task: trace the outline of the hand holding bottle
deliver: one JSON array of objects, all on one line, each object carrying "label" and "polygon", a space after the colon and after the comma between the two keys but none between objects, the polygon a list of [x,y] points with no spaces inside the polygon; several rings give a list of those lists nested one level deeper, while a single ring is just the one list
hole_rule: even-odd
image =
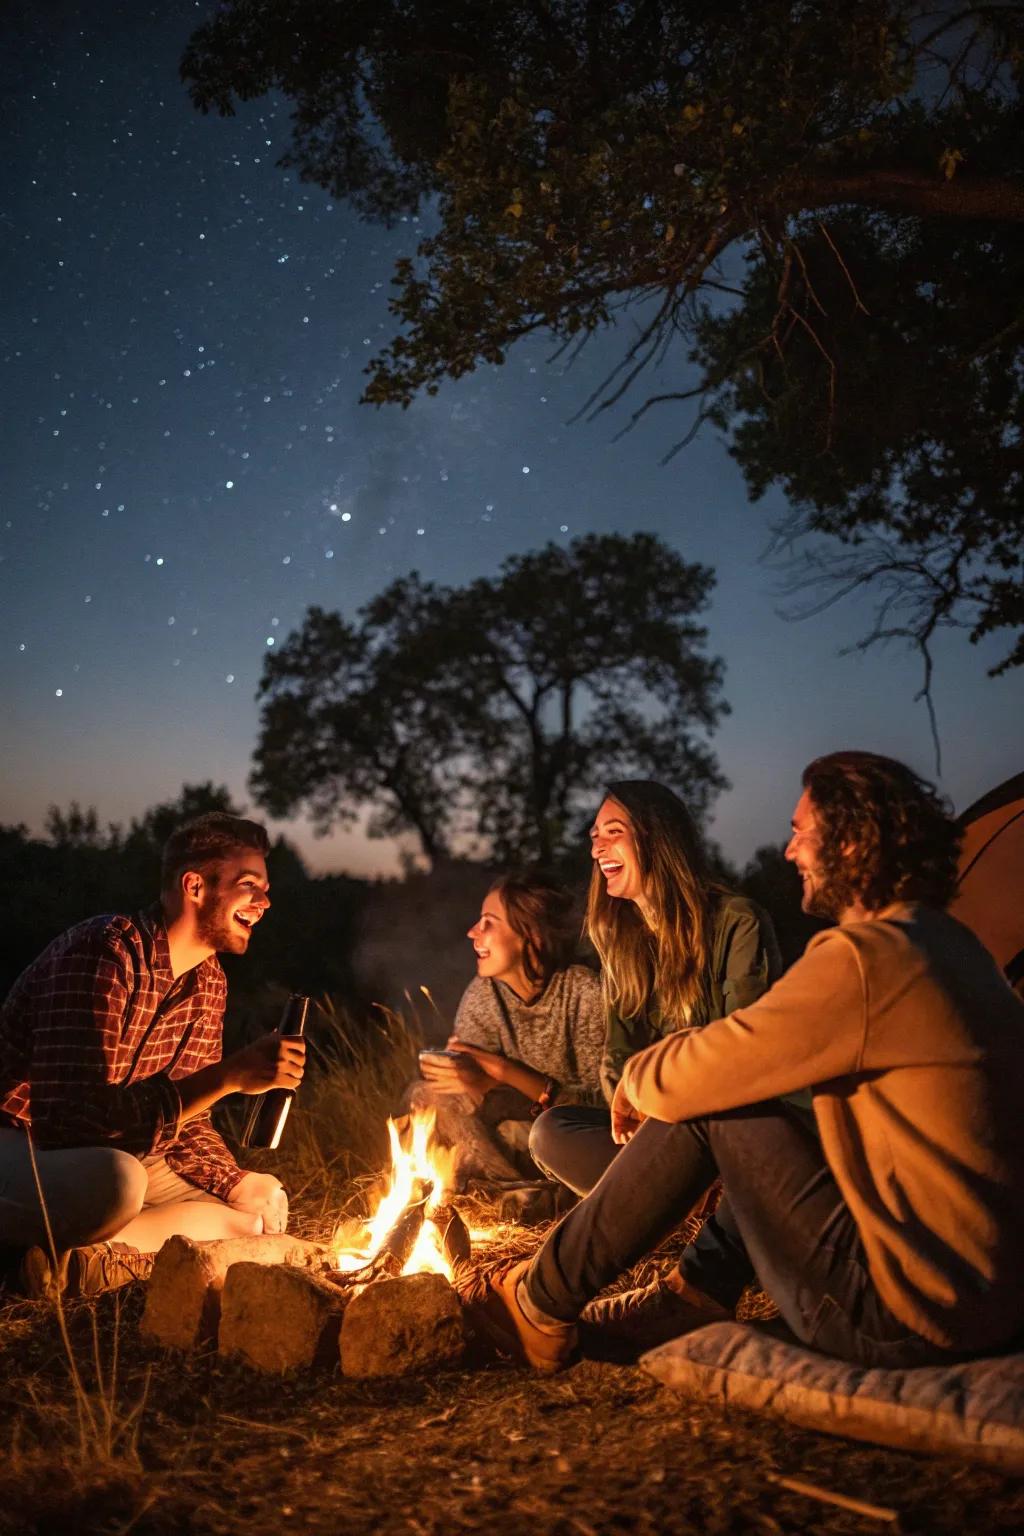
[{"label": "hand holding bottle", "polygon": [[[305,1061],[305,1042],[303,1038],[309,1005],[309,997],[294,993],[287,1002],[278,1032],[248,1047],[254,1059],[245,1065],[256,1073],[256,1085],[245,1091],[261,1096],[254,1100],[241,1134],[242,1145],[274,1150],[278,1146],[296,1089],[302,1078]],[[273,1073],[269,1081],[259,1081],[260,1070],[266,1075]]]},{"label": "hand holding bottle", "polygon": [[276,1088],[295,1090],[301,1082],[304,1070],[306,1043],[302,1036],[286,1036],[277,1031],[263,1036],[227,1058],[223,1064],[234,1091],[249,1095],[261,1094]]}]

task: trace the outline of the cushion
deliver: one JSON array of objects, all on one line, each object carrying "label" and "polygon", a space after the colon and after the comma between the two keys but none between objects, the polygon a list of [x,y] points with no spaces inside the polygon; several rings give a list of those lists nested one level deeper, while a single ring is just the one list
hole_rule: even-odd
[{"label": "cushion", "polygon": [[773,1413],[799,1426],[898,1448],[956,1455],[1024,1474],[1024,1354],[1018,1353],[946,1365],[901,1369],[867,1369],[821,1355],[779,1335],[778,1325],[712,1324],[651,1350],[642,1357],[642,1366],[667,1387],[726,1405]]}]

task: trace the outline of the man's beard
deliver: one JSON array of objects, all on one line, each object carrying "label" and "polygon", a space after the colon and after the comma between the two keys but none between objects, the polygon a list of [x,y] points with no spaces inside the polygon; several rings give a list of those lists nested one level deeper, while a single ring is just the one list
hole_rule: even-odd
[{"label": "man's beard", "polygon": [[852,902],[853,896],[846,883],[836,876],[829,874],[819,866],[813,873],[813,881],[808,892],[806,884],[803,909],[807,914],[837,923],[842,913]]},{"label": "man's beard", "polygon": [[214,896],[200,906],[197,916],[197,934],[202,944],[217,952],[244,953],[247,943],[246,935],[235,925],[226,913],[224,904]]}]

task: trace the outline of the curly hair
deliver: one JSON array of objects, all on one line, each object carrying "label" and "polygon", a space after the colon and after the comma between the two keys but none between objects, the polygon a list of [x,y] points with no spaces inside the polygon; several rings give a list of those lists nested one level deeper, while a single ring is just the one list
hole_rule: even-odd
[{"label": "curly hair", "polygon": [[572,964],[577,946],[578,923],[574,914],[574,898],[569,890],[548,877],[542,870],[532,867],[510,871],[498,878],[490,888],[490,893],[499,895],[504,903],[509,926],[523,942],[523,969],[528,981],[535,985],[546,985],[553,974]]},{"label": "curly hair", "polygon": [[223,860],[243,849],[252,849],[265,858],[270,848],[269,837],[261,824],[222,812],[209,812],[179,826],[167,840],[162,853],[161,888],[164,892],[171,890],[186,871],[195,870],[205,874]]},{"label": "curly hair", "polygon": [[819,856],[822,874],[838,911],[857,902],[874,912],[894,901],[917,901],[945,909],[955,892],[960,834],[947,801],[932,786],[904,764],[876,753],[850,750],[815,758],[801,776],[817,814],[821,840]]}]

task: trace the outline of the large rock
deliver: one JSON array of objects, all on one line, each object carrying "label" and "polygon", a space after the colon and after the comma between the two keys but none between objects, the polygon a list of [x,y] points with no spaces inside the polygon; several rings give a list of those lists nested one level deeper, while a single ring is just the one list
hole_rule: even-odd
[{"label": "large rock", "polygon": [[419,1274],[371,1283],[349,1302],[344,1314],[340,1343],[343,1374],[350,1377],[396,1376],[458,1364],[464,1353],[466,1338],[462,1307],[447,1280],[437,1274]]},{"label": "large rock", "polygon": [[222,1293],[218,1351],[223,1356],[239,1356],[262,1371],[276,1373],[336,1362],[341,1316],[347,1298],[342,1290],[309,1271],[285,1265],[269,1267],[257,1263],[243,1262],[230,1266]]},{"label": "large rock", "polygon": [[261,1265],[291,1265],[304,1267],[321,1263],[322,1251],[315,1245],[287,1235],[261,1235],[200,1243],[179,1235],[166,1240],[156,1257],[148,1286],[141,1328],[144,1335],[166,1348],[191,1349],[216,1339],[221,1306],[221,1294],[229,1267],[240,1262]]}]

